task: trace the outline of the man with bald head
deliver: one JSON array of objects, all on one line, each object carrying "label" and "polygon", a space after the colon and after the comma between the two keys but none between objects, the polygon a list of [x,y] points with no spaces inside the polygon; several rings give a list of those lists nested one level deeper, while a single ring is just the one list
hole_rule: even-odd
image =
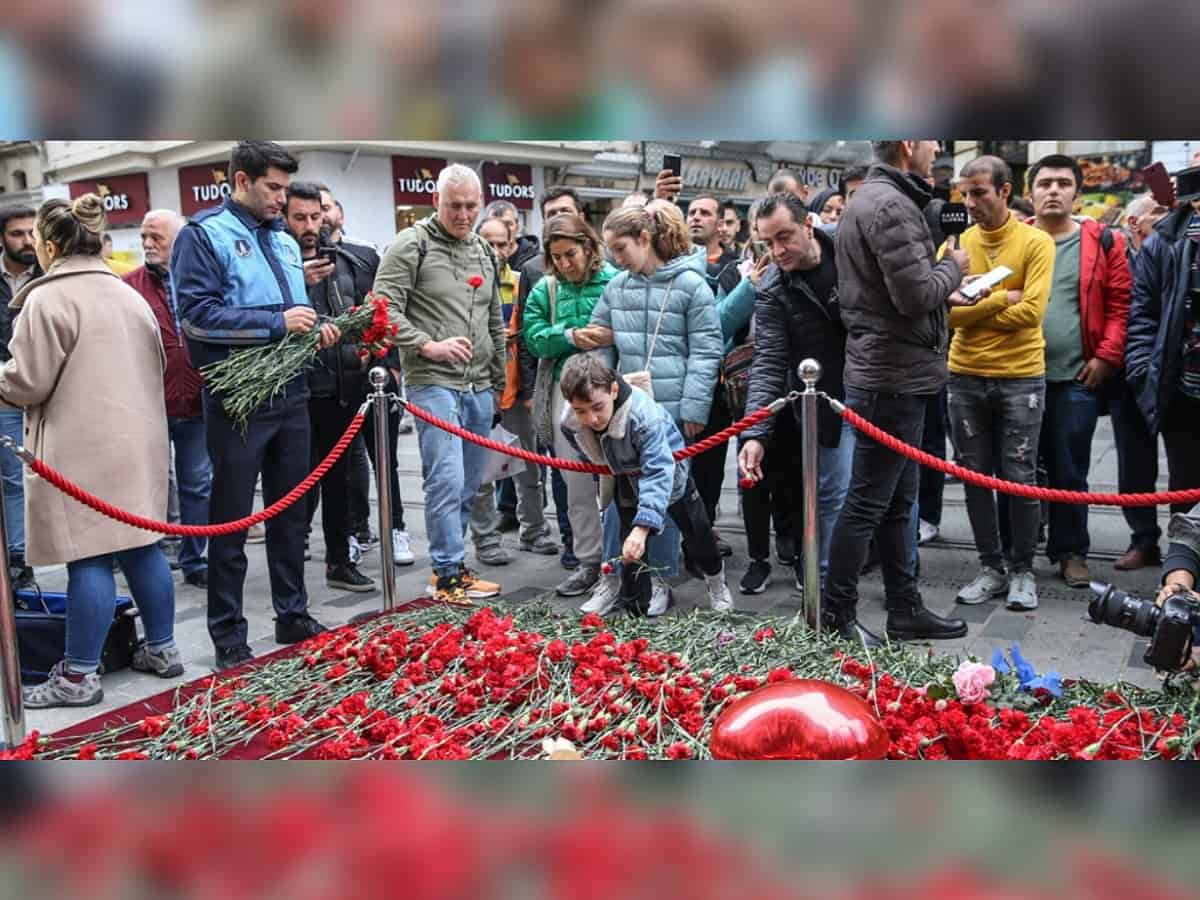
[{"label": "man with bald head", "polygon": [[[171,210],[151,210],[144,218],[140,233],[146,263],[123,278],[144,297],[158,320],[165,354],[164,391],[170,438],[174,448],[176,481],[179,495],[180,519],[183,524],[208,525],[211,476],[201,398],[202,378],[192,365],[184,340],[176,302],[172,292],[168,269],[172,246],[185,221],[181,215]],[[187,584],[202,588],[207,587],[206,541],[198,538],[183,538],[178,560]]]}]

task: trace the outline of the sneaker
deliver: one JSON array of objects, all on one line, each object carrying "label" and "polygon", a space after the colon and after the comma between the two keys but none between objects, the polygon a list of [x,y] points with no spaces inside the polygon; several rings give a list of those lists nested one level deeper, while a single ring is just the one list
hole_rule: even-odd
[{"label": "sneaker", "polygon": [[560,563],[564,569],[573,570],[579,568],[581,562],[574,553],[573,549],[570,545],[566,545],[563,549],[560,558]]},{"label": "sneaker", "polygon": [[1009,610],[1023,611],[1032,610],[1038,608],[1038,599],[1035,576],[1032,572],[1015,573],[1011,579],[1006,606]]},{"label": "sneaker", "polygon": [[741,581],[739,587],[740,592],[747,595],[759,594],[764,592],[770,581],[771,566],[766,560],[753,560]]},{"label": "sneaker", "polygon": [[791,535],[777,535],[776,540],[776,552],[779,563],[786,566],[794,565],[796,558],[795,541]]},{"label": "sneaker", "polygon": [[392,533],[393,563],[398,566],[408,566],[414,564],[415,558],[411,548],[411,542],[410,535],[405,531],[393,528]]},{"label": "sneaker", "polygon": [[95,673],[86,674],[81,681],[75,681],[67,677],[66,663],[64,659],[54,665],[49,674],[49,678],[43,683],[23,688],[24,705],[28,708],[37,709],[64,707],[81,707],[94,705],[103,701],[103,691],[99,675]]},{"label": "sneaker", "polygon": [[705,576],[705,584],[711,610],[718,612],[727,612],[733,610],[734,606],[733,600],[726,581],[724,569],[720,573]]},{"label": "sneaker", "polygon": [[238,666],[253,660],[254,656],[247,645],[241,644],[223,648],[219,647],[215,648],[216,666],[217,670],[224,670]]},{"label": "sneaker", "polygon": [[277,618],[275,624],[275,642],[281,644],[295,644],[324,633],[328,629],[305,612],[299,615],[281,618]]},{"label": "sneaker", "polygon": [[1060,574],[1069,588],[1089,588],[1091,581],[1086,559],[1077,556],[1065,559],[1060,562]]},{"label": "sneaker", "polygon": [[354,592],[365,593],[374,591],[377,587],[374,581],[360,572],[354,564],[347,563],[326,567],[326,583],[328,587],[336,588]]},{"label": "sneaker", "polygon": [[918,539],[918,545],[924,545],[938,538],[940,534],[940,530],[938,526],[923,520],[919,520]]},{"label": "sneaker", "polygon": [[481,578],[464,566],[460,568],[460,576],[468,597],[473,600],[489,599],[499,596],[501,592],[501,585]]},{"label": "sneaker", "polygon": [[620,577],[615,574],[600,576],[590,598],[579,610],[583,613],[595,613],[601,615],[606,615],[610,613],[618,606],[620,598]]},{"label": "sneaker", "polygon": [[266,528],[264,523],[258,523],[250,527],[247,532],[246,543],[253,544],[258,544],[265,543],[266,537]]},{"label": "sneaker", "polygon": [[434,577],[427,592],[437,602],[460,606],[474,606],[467,593],[467,589],[459,575],[455,574],[450,576]]},{"label": "sneaker", "polygon": [[511,557],[507,551],[501,545],[497,544],[481,548],[477,547],[475,552],[476,558],[480,564],[490,566],[503,566],[511,562]]},{"label": "sneaker", "polygon": [[670,588],[666,580],[660,577],[652,576],[651,581],[651,597],[647,615],[651,617],[662,616],[670,606],[672,598]]},{"label": "sneaker", "polygon": [[521,539],[519,542],[519,550],[523,552],[529,552],[537,555],[550,556],[558,554],[558,543],[548,535],[544,535],[531,540]]},{"label": "sneaker", "polygon": [[558,596],[569,598],[580,596],[592,590],[597,584],[600,579],[600,569],[598,565],[579,565],[568,578],[555,587]]},{"label": "sneaker", "polygon": [[348,552],[349,562],[353,565],[358,565],[361,561],[363,554],[362,546],[358,542],[357,536],[351,534],[348,539]]},{"label": "sneaker", "polygon": [[373,550],[378,545],[379,539],[370,531],[369,526],[359,529],[354,535],[360,546],[363,553]]},{"label": "sneaker", "polygon": [[183,675],[184,669],[180,652],[176,646],[172,645],[162,650],[154,651],[149,650],[147,644],[142,640],[135,649],[130,666],[137,671],[155,674],[162,678],[175,678]]},{"label": "sneaker", "polygon": [[959,591],[956,597],[956,603],[967,605],[978,605],[992,599],[996,599],[1008,592],[1010,587],[1010,580],[1007,574],[998,570],[988,567],[984,567],[975,579]]}]

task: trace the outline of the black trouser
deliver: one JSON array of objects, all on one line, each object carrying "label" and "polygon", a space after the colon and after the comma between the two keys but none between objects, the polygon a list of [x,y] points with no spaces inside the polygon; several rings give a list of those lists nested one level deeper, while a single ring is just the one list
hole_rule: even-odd
[{"label": "black trouser", "polygon": [[[826,614],[841,623],[856,619],[858,579],[874,534],[883,574],[888,611],[910,611],[921,605],[915,572],[911,515],[918,489],[918,466],[859,432],[856,439],[851,480],[848,495],[834,531],[823,600]],[[921,446],[928,395],[889,394],[865,391],[847,386],[846,404],[860,415],[910,445]]]},{"label": "black trouser", "polygon": [[[371,480],[371,466],[378,472],[378,464],[374,428],[374,404],[370,405],[364,424],[348,451],[352,455],[350,461],[348,496],[349,533],[353,534],[370,529],[370,514],[369,495]],[[392,407],[389,411],[388,424],[389,457],[387,461],[391,483],[392,513],[392,529],[406,531],[403,506],[399,488],[397,450],[402,412]],[[396,382],[392,378],[386,390],[398,392]]]},{"label": "black trouser", "polygon": [[[1200,424],[1200,399],[1194,399],[1177,392],[1161,424],[1161,432],[1167,454],[1169,490],[1174,491],[1187,490],[1200,487]],[[1171,513],[1188,513],[1194,504],[1171,504]]]},{"label": "black trouser", "polygon": [[[702,500],[692,478],[689,477],[682,497],[668,507],[667,513],[680,529],[684,552],[707,576],[717,575],[723,570],[723,563],[713,530]],[[640,564],[622,564],[621,569],[621,596],[627,604],[632,603],[636,612],[645,615],[649,605],[651,587],[650,580],[651,573]],[[616,483],[621,545],[632,530],[637,511],[636,496],[627,478],[617,477]]]},{"label": "black trouser", "polygon": [[[921,449],[940,459],[946,459],[946,446],[948,413],[947,408],[947,393],[944,388],[938,395],[930,397],[926,405],[924,431]],[[929,467],[920,467],[918,503],[920,519],[939,527],[942,520],[945,474]]]},{"label": "black trouser", "polygon": [[[264,505],[272,505],[307,476],[310,462],[308,396],[301,379],[288,386],[287,391],[253,413],[244,430],[227,417],[219,401],[207,390],[202,392],[208,449],[213,471],[209,521],[221,523],[251,515],[256,483],[261,471]],[[247,623],[243,613],[243,586],[248,563],[244,551],[245,531],[209,539],[208,594],[208,630],[216,648],[227,648],[247,643]],[[301,501],[266,522],[266,552],[273,607],[280,618],[305,614],[309,603],[304,582],[305,504]]]},{"label": "black trouser", "polygon": [[[349,502],[351,466],[348,449],[323,477],[317,488],[308,494],[308,515],[310,523],[320,500],[322,527],[325,544],[325,564],[330,567],[349,563],[349,539],[350,527]],[[332,398],[314,398],[309,401],[312,452],[309,464],[314,467],[325,458],[348,428],[357,410]]]},{"label": "black trouser", "polygon": [[[715,523],[716,511],[724,481],[728,441],[692,458],[692,477],[703,501],[710,523]],[[707,426],[692,443],[702,440],[728,427],[733,422],[726,400],[723,386],[718,385],[714,395]]]},{"label": "black trouser", "polygon": [[[1107,403],[1111,418],[1118,465],[1118,490],[1122,493],[1151,493],[1155,491],[1159,472],[1158,441],[1150,432],[1133,390],[1129,387],[1122,372],[1107,389]],[[1157,507],[1122,507],[1122,513],[1131,532],[1130,546],[1143,549],[1158,548],[1161,532],[1157,519]]]},{"label": "black trouser", "polygon": [[348,449],[346,455],[348,459],[348,492],[349,530],[353,535],[370,529],[370,495],[371,471],[367,451],[367,444],[373,440],[373,434],[365,434],[361,430]]},{"label": "black trouser", "polygon": [[778,414],[778,421],[767,446],[762,465],[763,477],[754,487],[742,492],[742,513],[747,536],[748,555],[751,560],[764,561],[770,558],[770,526],[773,513],[777,536],[792,536],[793,509],[801,509],[801,480],[797,467],[801,446],[800,437],[790,410],[785,410]]}]

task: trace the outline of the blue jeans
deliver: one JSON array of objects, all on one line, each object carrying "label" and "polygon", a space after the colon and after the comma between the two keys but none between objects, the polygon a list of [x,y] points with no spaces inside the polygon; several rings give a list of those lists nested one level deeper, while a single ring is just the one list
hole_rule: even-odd
[{"label": "blue jeans", "polygon": [[116,605],[116,589],[112,566],[115,557],[129,585],[132,597],[139,610],[148,647],[154,652],[172,646],[175,606],[174,585],[168,562],[156,542],[144,547],[77,560],[67,564],[68,574],[66,627],[66,661],[70,672],[82,674],[94,673],[99,667],[102,650],[113,622]]},{"label": "blue jeans", "polygon": [[[2,479],[4,512],[9,553],[23,556],[25,551],[25,520],[23,482],[23,465],[18,457],[10,450],[0,448],[0,481]],[[22,411],[0,410],[0,435],[10,437],[19,445],[23,444],[23,427],[24,415]]]},{"label": "blue jeans", "polygon": [[[464,539],[487,451],[483,447],[466,441],[417,419],[417,434],[422,467],[426,528],[434,573],[439,577],[453,575],[459,571],[464,559]],[[409,387],[408,398],[416,406],[478,435],[487,436],[491,430],[494,411],[493,391],[461,392],[434,385]]]},{"label": "blue jeans", "polygon": [[856,441],[856,433],[848,422],[843,421],[839,444],[836,448],[820,447],[818,451],[818,513],[820,528],[819,548],[820,556],[820,575],[823,583],[828,572],[833,533],[847,496],[853,464]]},{"label": "blue jeans", "polygon": [[[663,530],[648,539],[644,558],[647,564],[655,569],[654,575],[663,578],[676,577],[679,573],[681,553],[681,534],[677,525],[670,516],[665,516]],[[603,549],[604,561],[610,561],[619,568],[619,559],[622,554],[622,541],[620,535],[620,517],[618,508],[614,500],[603,514]]]},{"label": "blue jeans", "polygon": [[[1046,460],[1049,488],[1087,492],[1092,442],[1101,405],[1098,395],[1077,382],[1050,382],[1046,384],[1045,409],[1039,444]],[[1051,562],[1057,563],[1072,557],[1086,557],[1090,547],[1088,528],[1088,506],[1051,503],[1049,507],[1049,525],[1046,552]]]},{"label": "blue jeans", "polygon": [[[179,499],[181,524],[204,525],[209,523],[209,502],[211,490],[212,469],[208,455],[204,419],[200,418],[173,418],[168,420],[169,435],[175,451],[175,472]],[[179,560],[184,576],[208,568],[205,556],[206,538],[184,537],[181,542]]]}]

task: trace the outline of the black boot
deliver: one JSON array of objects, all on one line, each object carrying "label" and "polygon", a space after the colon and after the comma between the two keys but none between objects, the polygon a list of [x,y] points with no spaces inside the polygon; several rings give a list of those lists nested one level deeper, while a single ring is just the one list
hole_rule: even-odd
[{"label": "black boot", "polygon": [[865,648],[869,649],[883,646],[883,641],[855,619],[841,619],[835,616],[827,614],[823,621],[823,626],[826,631],[836,633],[841,639],[854,644],[860,644]]},{"label": "black boot", "polygon": [[953,639],[965,636],[968,630],[967,623],[960,619],[942,617],[919,604],[909,609],[897,609],[888,611],[886,630],[887,636],[892,640],[943,639]]}]

